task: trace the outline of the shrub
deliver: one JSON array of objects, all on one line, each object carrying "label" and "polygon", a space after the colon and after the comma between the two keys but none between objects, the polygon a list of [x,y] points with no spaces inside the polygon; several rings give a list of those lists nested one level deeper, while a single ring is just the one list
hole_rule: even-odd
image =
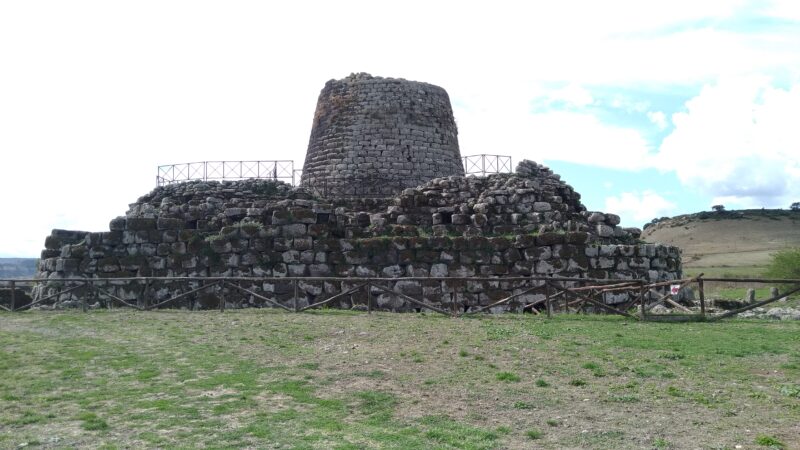
[{"label": "shrub", "polygon": [[766,277],[777,278],[795,279],[800,278],[800,248],[793,248],[780,251],[772,255],[772,258],[765,273]]}]

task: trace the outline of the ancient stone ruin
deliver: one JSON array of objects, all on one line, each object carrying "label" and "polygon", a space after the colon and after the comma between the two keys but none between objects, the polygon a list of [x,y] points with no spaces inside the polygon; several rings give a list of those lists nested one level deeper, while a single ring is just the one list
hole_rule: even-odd
[{"label": "ancient stone ruin", "polygon": [[448,94],[443,88],[429,84],[389,78],[373,77],[367,74],[354,74],[344,79],[328,81],[319,96],[303,170],[302,184],[306,186],[336,186],[339,191],[352,193],[369,192],[377,185],[399,188],[413,187],[437,177],[464,175],[457,137],[457,130]]},{"label": "ancient stone ruin", "polygon": [[[194,181],[158,187],[132,204],[126,214],[111,220],[108,232],[53,231],[45,242],[37,277],[49,280],[34,293],[39,296],[58,291],[60,279],[71,277],[108,278],[149,277],[248,277],[239,283],[259,296],[223,288],[185,297],[169,306],[198,309],[215,307],[223,295],[229,307],[268,306],[259,295],[286,305],[295,295],[290,277],[316,277],[298,282],[301,306],[350,290],[364,277],[383,277],[391,291],[468,311],[521,291],[523,284],[511,278],[550,275],[575,278],[670,280],[682,277],[679,248],[639,243],[639,229],[621,228],[617,215],[587,211],[576,192],[545,166],[522,160],[514,172],[477,177],[463,175],[452,113],[445,90],[426,84],[357,75],[325,84],[316,113],[301,186],[260,179],[216,182]],[[355,184],[369,174],[409,176],[404,188],[388,196],[366,198],[329,191],[326,197],[311,187],[321,178],[338,176]],[[147,287],[156,302],[198,286],[200,281],[176,282],[156,281]],[[115,279],[106,289],[124,300],[141,301],[143,284]],[[417,306],[385,291],[377,291],[374,296],[377,308],[396,311],[417,310]],[[339,298],[332,306],[355,309],[366,304],[368,292],[361,291]],[[519,311],[542,295],[526,293],[497,309]],[[609,305],[629,301],[627,292],[605,296]],[[76,305],[77,293],[60,295],[58,306]],[[488,277],[492,280],[467,280],[463,277]]]}]

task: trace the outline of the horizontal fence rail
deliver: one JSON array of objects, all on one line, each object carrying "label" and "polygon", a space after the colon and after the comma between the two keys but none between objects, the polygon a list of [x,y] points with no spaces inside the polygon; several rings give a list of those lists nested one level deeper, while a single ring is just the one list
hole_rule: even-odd
[{"label": "horizontal fence rail", "polygon": [[489,174],[504,173],[512,173],[512,161],[511,156],[482,154],[465,156],[462,158],[466,175],[472,174],[485,176]]},{"label": "horizontal fence rail", "polygon": [[[141,310],[150,310],[165,307],[197,308],[205,300],[216,299],[212,307],[224,311],[228,306],[241,308],[243,299],[258,300],[264,306],[299,312],[333,305],[337,301],[346,301],[353,308],[370,312],[382,306],[376,300],[392,303],[396,299],[407,305],[406,311],[430,311],[455,317],[505,310],[536,314],[603,312],[640,320],[671,321],[720,320],[759,307],[800,292],[800,280],[768,279],[703,278],[702,274],[692,278],[651,283],[644,280],[595,279],[539,276],[498,278],[494,277],[407,277],[403,278],[307,277],[161,277],[30,279],[0,279],[0,309],[11,312],[67,301],[83,310],[100,307],[112,308],[121,306]],[[718,314],[707,314],[704,283],[709,281],[731,283],[771,283],[789,287],[786,292]],[[462,295],[480,283],[505,288],[506,295],[476,305],[465,302]],[[438,287],[433,303],[429,296],[397,288],[412,281]],[[691,285],[697,285],[699,299],[691,304],[692,309],[677,301],[677,295]],[[653,314],[652,310],[660,305],[671,305],[672,314]],[[283,286],[285,295],[278,295],[275,286]],[[624,298],[617,302],[609,301],[615,298]],[[209,309],[209,304],[202,304],[203,309]]]},{"label": "horizontal fence rail", "polygon": [[163,165],[158,167],[157,176],[157,186],[162,186],[174,183],[197,180],[202,181],[219,180],[267,179],[280,180],[295,185],[299,182],[299,178],[295,179],[297,174],[292,160],[258,160],[256,161],[206,161]]}]

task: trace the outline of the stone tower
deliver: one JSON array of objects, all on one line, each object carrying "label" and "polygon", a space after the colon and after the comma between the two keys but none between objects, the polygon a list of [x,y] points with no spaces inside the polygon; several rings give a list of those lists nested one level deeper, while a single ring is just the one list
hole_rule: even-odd
[{"label": "stone tower", "polygon": [[329,80],[319,95],[303,170],[302,185],[309,187],[338,186],[336,191],[358,196],[360,191],[373,192],[376,185],[395,192],[407,187],[413,187],[437,177],[464,174],[457,138],[457,130],[448,94],[443,88],[429,84],[398,79],[375,77],[360,72],[339,80]]}]

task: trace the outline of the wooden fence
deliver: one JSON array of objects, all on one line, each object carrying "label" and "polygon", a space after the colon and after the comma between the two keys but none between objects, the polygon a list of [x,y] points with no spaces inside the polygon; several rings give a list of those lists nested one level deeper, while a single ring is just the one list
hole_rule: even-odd
[{"label": "wooden fence", "polygon": [[[701,275],[691,278],[651,283],[643,280],[593,279],[538,276],[524,277],[454,277],[362,278],[308,277],[146,277],[124,278],[68,278],[53,280],[29,279],[0,279],[0,293],[6,292],[7,305],[0,303],[0,309],[10,312],[20,311],[55,302],[67,293],[78,292],[79,306],[83,311],[89,310],[89,301],[103,299],[107,308],[121,306],[141,310],[150,310],[169,306],[184,298],[190,298],[204,291],[227,289],[260,300],[267,305],[293,312],[300,312],[322,307],[364,290],[367,298],[364,308],[370,314],[376,307],[373,297],[378,292],[404,300],[419,310],[425,309],[453,317],[474,315],[509,306],[511,302],[524,296],[526,300],[515,304],[517,312],[540,314],[604,312],[641,320],[669,321],[720,320],[774,302],[800,291],[800,279],[705,278]],[[786,292],[718,314],[707,314],[705,286],[707,282],[762,284],[791,286]],[[513,284],[515,293],[480,306],[470,306],[458,301],[458,293],[465,290],[469,282],[488,283],[504,282]],[[448,287],[449,298],[434,304],[426,299],[405,294],[388,286],[401,281],[439,282]],[[317,301],[300,305],[300,282],[323,282],[352,283],[356,285]],[[258,292],[251,286],[265,282],[291,283],[293,291],[290,301],[283,303],[263,292]],[[189,286],[186,291],[157,301],[151,287],[157,283],[179,283]],[[31,291],[34,286],[56,283],[61,288],[56,292],[34,298],[29,302],[21,302],[20,293]],[[142,285],[141,294],[133,301],[111,293],[108,285],[133,285]],[[696,286],[699,297],[690,308],[675,299],[687,288]],[[651,314],[652,309],[665,303],[673,308],[671,314]],[[607,297],[620,295],[627,300],[617,303],[609,302]],[[220,295],[219,310],[223,312],[226,308],[225,295]]]}]

